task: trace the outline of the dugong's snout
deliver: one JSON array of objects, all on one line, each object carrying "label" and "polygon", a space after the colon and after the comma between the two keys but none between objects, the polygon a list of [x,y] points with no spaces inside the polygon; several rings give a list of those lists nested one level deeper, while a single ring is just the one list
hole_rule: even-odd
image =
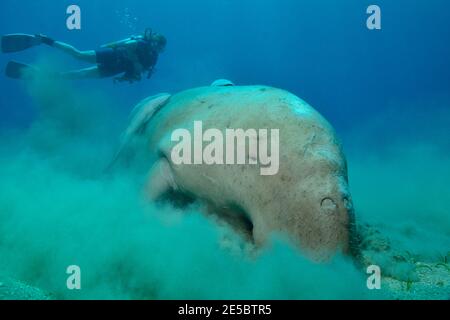
[{"label": "dugong's snout", "polygon": [[353,202],[349,190],[346,175],[340,175],[335,173],[325,172],[321,172],[321,174],[314,174],[302,181],[303,183],[298,185],[296,204],[294,211],[291,213],[296,216],[290,218],[287,222],[288,227],[293,235],[297,238],[299,246],[313,259],[319,261],[325,261],[331,258],[335,254],[339,252],[346,254],[352,254],[351,240],[354,220]]},{"label": "dugong's snout", "polygon": [[354,221],[354,212],[353,203],[346,181],[342,178],[338,178],[331,190],[317,197],[318,209],[316,213],[312,213],[317,217],[312,221],[316,221],[318,230],[317,237],[312,245],[316,251],[322,251],[326,257],[330,253],[342,252],[347,254],[351,253],[351,240]]}]

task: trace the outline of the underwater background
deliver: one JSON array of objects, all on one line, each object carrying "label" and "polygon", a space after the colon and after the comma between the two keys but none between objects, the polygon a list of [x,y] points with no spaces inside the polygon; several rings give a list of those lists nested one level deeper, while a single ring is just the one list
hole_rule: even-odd
[{"label": "underwater background", "polygon": [[[8,284],[17,281],[40,289],[23,289],[33,298],[47,297],[73,299],[184,299],[193,298],[272,299],[349,298],[450,299],[450,186],[450,4],[443,0],[416,1],[246,0],[151,0],[105,1],[3,0],[0,5],[0,33],[42,33],[85,50],[138,33],[149,27],[167,36],[168,44],[151,79],[132,84],[114,84],[111,79],[78,81],[14,81],[0,75],[0,298],[15,298],[14,292],[7,294]],[[194,87],[208,85],[217,78],[228,78],[238,85],[264,84],[289,90],[316,108],[334,127],[343,144],[348,162],[350,187],[354,200],[365,265],[376,264],[381,266],[383,277],[382,290],[367,290],[365,269],[340,256],[326,265],[314,264],[282,241],[277,241],[258,257],[250,259],[245,255],[245,244],[192,209],[188,213],[143,203],[139,189],[132,177],[124,173],[107,180],[98,177],[112,156],[131,109],[143,98],[162,92],[176,92]],[[2,68],[11,60],[72,70],[84,65],[50,48],[42,46],[12,55],[0,54]],[[83,269],[83,290],[70,292],[66,287],[66,267],[74,263]],[[66,27],[66,9],[72,3],[81,7],[82,30],[69,31]],[[381,7],[382,30],[368,30],[366,9],[373,3]],[[218,239],[224,236],[232,239],[231,249],[223,250]]]}]

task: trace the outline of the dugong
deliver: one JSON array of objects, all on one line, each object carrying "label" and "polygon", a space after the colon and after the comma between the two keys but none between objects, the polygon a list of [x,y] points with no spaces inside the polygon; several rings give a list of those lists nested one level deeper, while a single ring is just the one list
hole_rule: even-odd
[{"label": "dugong", "polygon": [[[315,260],[327,260],[338,252],[351,253],[353,248],[354,211],[348,183],[346,159],[332,126],[313,108],[295,95],[284,90],[266,86],[237,86],[222,80],[210,86],[191,89],[170,96],[166,94],[146,99],[135,108],[132,120],[123,140],[128,141],[139,138],[141,147],[154,160],[149,164],[144,191],[149,200],[169,200],[179,205],[192,201],[203,203],[208,212],[216,215],[257,246],[263,246],[272,233],[284,235],[299,247],[308,256]],[[185,129],[194,136],[194,123],[201,120],[204,132],[211,127],[225,133],[226,128],[257,129],[279,129],[279,168],[275,175],[261,175],[260,165],[240,164],[175,164],[172,158],[172,152],[177,143],[173,138],[173,133],[179,129]],[[247,149],[246,158],[253,157]]]}]

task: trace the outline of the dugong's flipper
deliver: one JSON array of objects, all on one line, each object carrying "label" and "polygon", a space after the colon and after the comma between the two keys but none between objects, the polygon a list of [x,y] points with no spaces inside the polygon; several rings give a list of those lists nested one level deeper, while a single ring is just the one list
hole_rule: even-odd
[{"label": "dugong's flipper", "polygon": [[150,199],[154,201],[158,200],[162,195],[170,190],[177,190],[178,188],[172,171],[169,162],[165,159],[160,159],[154,164],[149,176],[149,183],[147,187],[147,193]]},{"label": "dugong's flipper", "polygon": [[162,93],[157,95],[149,97],[145,99],[135,106],[131,113],[129,125],[124,133],[125,137],[133,135],[138,133],[143,132],[147,124],[151,119],[155,113],[159,111],[167,102],[171,96],[170,94],[166,93]]},{"label": "dugong's flipper", "polygon": [[211,85],[212,87],[231,86],[235,86],[235,85],[232,81],[225,79],[217,79],[219,80],[215,80]]},{"label": "dugong's flipper", "polygon": [[129,143],[132,138],[137,135],[144,133],[147,125],[153,116],[167,103],[171,96],[170,94],[166,93],[162,93],[157,95],[149,97],[145,99],[135,106],[131,113],[130,120],[127,128],[122,135],[121,139],[120,146],[112,161],[107,169],[110,169],[116,162],[121,155],[123,151]]}]

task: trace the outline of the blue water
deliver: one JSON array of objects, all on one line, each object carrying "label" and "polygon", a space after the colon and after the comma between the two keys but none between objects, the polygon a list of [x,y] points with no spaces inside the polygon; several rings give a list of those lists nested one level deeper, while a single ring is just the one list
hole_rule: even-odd
[{"label": "blue water", "polygon": [[[2,33],[44,33],[83,49],[97,48],[100,44],[126,37],[149,26],[168,36],[168,46],[157,67],[158,71],[153,79],[133,85],[114,85],[108,80],[91,82],[101,90],[113,90],[127,109],[140,98],[155,92],[166,91],[173,92],[190,87],[207,84],[219,77],[229,78],[239,84],[266,84],[288,89],[306,100],[321,111],[341,131],[355,123],[381,112],[392,99],[427,97],[431,94],[448,93],[450,86],[450,35],[448,3],[444,0],[418,1],[376,1],[382,10],[382,31],[369,31],[365,25],[367,16],[365,12],[371,1],[346,0],[337,5],[335,1],[264,0],[190,1],[163,0],[159,1],[76,1],[82,10],[82,30],[69,31],[65,26],[67,2],[50,0],[36,1],[24,1],[4,0],[1,5],[0,29]],[[2,109],[1,126],[21,124],[30,120],[30,104],[18,84],[0,75],[0,83],[3,93],[0,98]],[[38,53],[47,52],[48,48],[37,48],[19,55],[14,55],[14,59],[32,62]],[[13,57],[1,55],[0,66]],[[124,17],[128,11],[130,18],[127,24]]]},{"label": "blue water", "polygon": [[[143,98],[162,92],[175,93],[188,88],[207,85],[219,78],[229,79],[239,85],[263,84],[289,90],[308,102],[329,120],[342,140],[349,162],[350,182],[359,220],[372,222],[398,243],[402,250],[415,253],[424,261],[437,261],[436,254],[446,255],[450,246],[449,192],[450,162],[450,5],[447,0],[382,0],[372,1],[350,0],[191,0],[118,0],[74,1],[40,0],[2,0],[0,4],[0,34],[17,33],[43,33],[83,50],[96,49],[102,44],[127,37],[150,27],[166,36],[168,44],[158,63],[153,78],[132,84],[114,84],[111,79],[70,81],[73,92],[98,92],[106,95],[115,103],[110,106],[125,118],[134,105]],[[4,183],[0,188],[5,195],[0,197],[0,211],[9,209],[24,216],[48,209],[50,223],[57,225],[56,211],[73,210],[88,196],[101,194],[96,186],[68,177],[46,163],[29,167],[20,156],[19,164],[6,159],[2,170]],[[39,115],[39,106],[23,82],[6,78],[2,72],[0,76],[0,134],[24,130],[32,125]],[[281,275],[273,270],[282,259],[292,259],[290,253],[275,253],[276,261],[257,265],[261,276],[301,285],[308,276],[296,278],[297,267],[307,269],[320,278],[335,277],[321,269],[317,271],[303,260]],[[40,46],[20,53],[0,55],[1,70],[10,59],[33,64],[45,57],[50,57],[69,70],[86,66],[51,48]],[[288,290],[261,285],[259,296],[248,283],[241,297],[286,298],[306,298]],[[189,247],[204,242],[200,236],[185,242],[183,252],[205,258],[204,271],[218,267],[218,276],[228,271],[227,267],[217,266],[213,248],[209,257]],[[29,169],[38,186],[45,186],[48,177],[60,198],[58,205],[53,204],[53,193],[36,196],[42,188],[29,184],[15,192],[10,183],[17,186]],[[197,264],[176,257],[164,276],[166,280],[197,268]],[[71,4],[80,5],[82,17],[82,30],[66,29],[66,8]],[[382,30],[368,30],[366,8],[376,3],[382,12]],[[23,219],[17,218],[18,233],[28,232],[56,251],[54,242],[48,241],[45,232],[39,233]],[[24,280],[67,297],[65,291],[56,285],[47,283],[43,274],[37,271]],[[129,198],[125,203],[100,201],[93,207],[92,212],[115,208],[118,217],[127,205],[134,207],[134,202]],[[86,249],[86,265],[91,257],[95,271],[105,264],[92,253],[91,243],[84,241],[79,246]],[[231,291],[223,295],[199,289],[193,297],[237,297],[223,280],[217,282]],[[115,294],[102,287],[86,297],[127,297],[128,292]],[[189,297],[167,280],[168,287],[162,297]],[[409,273],[411,265],[388,272],[403,280],[411,280]],[[0,252],[11,257],[11,266],[26,265],[21,259],[13,260],[18,252],[0,247]],[[354,292],[347,292],[337,284],[333,297],[362,297]],[[40,258],[48,252],[37,248],[29,241],[21,244]],[[177,246],[172,242],[161,250],[163,259],[171,258]],[[39,207],[22,206],[29,192],[36,197]],[[136,236],[136,254],[141,257],[147,242]],[[189,234],[189,224],[176,231],[167,231],[170,239],[181,240],[171,233]],[[107,187],[118,198],[125,192],[122,184]],[[379,256],[372,258],[381,264],[392,265],[391,260]],[[205,229],[195,221],[191,223],[201,236]],[[251,266],[234,264],[237,273]],[[113,249],[104,257],[116,261]],[[212,274],[203,282],[218,281]],[[188,281],[186,292],[197,285]],[[67,256],[63,254],[56,259],[65,263]],[[15,277],[27,274],[26,268],[20,271]],[[351,272],[342,279],[355,279]],[[54,237],[64,241],[64,234]],[[109,218],[100,216],[100,223]],[[154,267],[154,260],[145,262]],[[141,280],[142,286],[152,286]],[[129,252],[122,248],[117,253]],[[114,244],[123,245],[118,239]]]}]

